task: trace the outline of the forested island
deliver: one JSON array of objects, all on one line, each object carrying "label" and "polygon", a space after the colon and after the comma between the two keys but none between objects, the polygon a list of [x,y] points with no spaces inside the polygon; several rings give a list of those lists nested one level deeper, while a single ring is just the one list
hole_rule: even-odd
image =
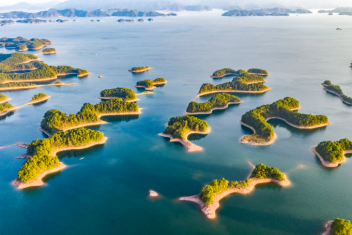
[{"label": "forested island", "polygon": [[345,154],[348,153],[352,153],[352,142],[348,140],[350,139],[345,138],[338,141],[333,142],[331,141],[323,141],[319,143],[317,147],[313,147],[312,150],[320,160],[324,167],[336,167],[341,164],[345,162],[346,160]]},{"label": "forested island", "polygon": [[195,117],[186,115],[182,117],[172,117],[169,121],[165,130],[158,135],[168,138],[170,138],[170,142],[180,142],[186,148],[188,152],[200,151],[203,149],[198,146],[193,144],[187,140],[188,135],[193,133],[202,134],[206,134],[210,133],[210,128],[207,122],[199,119]]},{"label": "forested island", "polygon": [[145,88],[145,90],[152,90],[157,87],[154,86],[157,85],[162,85],[167,83],[165,79],[163,78],[157,78],[153,80],[153,81],[149,79],[145,80],[138,81],[135,86],[136,87]]},{"label": "forested island", "polygon": [[30,157],[27,158],[18,172],[18,178],[12,183],[20,189],[36,186],[40,186],[44,184],[42,178],[46,175],[65,168],[65,164],[60,163],[56,153],[67,150],[74,149],[84,149],[99,144],[104,144],[107,139],[102,132],[92,130],[83,128],[78,128],[80,129],[69,130],[65,132],[59,132],[45,139],[41,140],[39,139],[32,141],[27,149],[27,153]]},{"label": "forested island", "polygon": [[302,114],[293,110],[296,110],[300,108],[298,101],[290,97],[286,97],[275,102],[269,105],[264,105],[257,108],[249,111],[242,116],[240,123],[245,126],[253,130],[254,134],[252,135],[247,135],[241,138],[240,142],[245,144],[256,145],[269,145],[273,143],[276,139],[276,135],[271,125],[267,121],[271,119],[279,119],[284,121],[291,126],[301,129],[312,129],[326,126],[330,124],[326,115],[320,115]]},{"label": "forested island", "polygon": [[325,90],[336,95],[340,98],[343,103],[350,105],[352,105],[352,98],[345,95],[344,94],[341,89],[340,86],[332,84],[330,80],[327,80],[322,84],[325,88]]},{"label": "forested island", "polygon": [[128,72],[137,73],[142,73],[152,69],[152,68],[147,66],[145,67],[132,67],[132,69],[127,71],[130,71]]},{"label": "forested island", "polygon": [[311,14],[312,12],[306,9],[300,9],[294,10],[283,8],[270,8],[270,9],[250,10],[239,10],[237,9],[226,12],[221,15],[224,16],[289,16],[289,14]]},{"label": "forested island", "polygon": [[[88,71],[85,70],[64,65],[65,66],[50,66],[41,61],[36,61],[40,59],[35,55],[16,52],[11,54],[0,54],[0,90],[19,89],[26,89],[39,87],[44,85],[37,85],[30,82],[39,82],[56,80],[58,76],[64,76],[72,74],[81,77],[89,75]],[[15,73],[20,71],[25,73]]]},{"label": "forested island", "polygon": [[325,224],[325,229],[326,229],[324,233],[321,234],[323,235],[351,235],[352,233],[352,225],[350,221],[348,220],[347,220],[336,218],[336,219],[329,221]]},{"label": "forested island", "polygon": [[106,89],[100,92],[100,97],[97,97],[101,99],[106,99],[119,98],[123,99],[128,102],[133,102],[138,101],[138,100],[134,91],[128,88],[120,87],[116,87],[118,88],[110,89]]},{"label": "forested island", "polygon": [[48,95],[44,93],[39,93],[35,95],[34,95],[31,100],[32,101],[44,100],[44,99],[48,98]]},{"label": "forested island", "polygon": [[246,93],[262,93],[267,91],[271,89],[269,88],[263,84],[265,82],[264,77],[252,74],[250,74],[247,72],[243,70],[239,70],[238,72],[237,70],[237,77],[233,78],[233,80],[232,81],[217,85],[216,86],[210,83],[206,83],[202,85],[197,96],[200,96],[213,93],[226,92],[241,93],[239,92]]},{"label": "forested island", "polygon": [[210,99],[210,100],[204,103],[198,103],[194,101],[190,102],[188,106],[185,114],[188,115],[211,114],[213,110],[221,109],[225,109],[227,108],[229,104],[238,104],[243,102],[236,96],[225,93],[220,93],[215,95]]},{"label": "forested island", "polygon": [[[221,78],[227,76],[234,75],[238,76],[237,75],[245,74],[247,72],[243,70],[239,70],[237,71],[233,69],[229,68],[225,68],[223,69],[222,69],[215,71],[211,77],[214,78]],[[269,74],[266,70],[262,69],[254,68],[252,68],[247,71],[248,74],[252,74],[264,76],[270,75]]]},{"label": "forested island", "polygon": [[8,38],[6,37],[0,38],[0,46],[5,46],[5,48],[10,49],[15,49],[19,51],[36,50],[38,50],[46,46],[51,44],[51,42],[47,39],[43,39],[33,38],[29,40],[20,36],[16,38]]},{"label": "forested island", "polygon": [[57,53],[56,49],[54,48],[44,48],[46,49],[42,50],[42,54],[53,54]]},{"label": "forested island", "polygon": [[137,104],[133,103],[127,102],[119,98],[114,98],[105,102],[101,102],[97,104],[93,105],[89,103],[85,103],[77,114],[70,114],[68,117],[65,113],[55,109],[50,110],[45,113],[44,118],[41,122],[41,127],[45,133],[55,133],[79,127],[104,124],[107,123],[103,121],[99,118],[103,116],[126,115],[137,115],[141,113],[139,108]]},{"label": "forested island", "polygon": [[215,180],[210,183],[206,186],[202,188],[200,194],[192,196],[179,198],[179,200],[185,201],[189,201],[197,203],[201,208],[202,212],[210,219],[215,219],[216,217],[215,211],[219,206],[219,201],[224,198],[230,194],[234,193],[247,194],[253,191],[257,184],[268,183],[275,183],[283,187],[288,186],[291,184],[285,175],[278,169],[274,167],[269,167],[263,164],[259,164],[254,168],[249,176],[246,180],[242,181],[233,181],[229,182],[223,178],[220,180]]}]

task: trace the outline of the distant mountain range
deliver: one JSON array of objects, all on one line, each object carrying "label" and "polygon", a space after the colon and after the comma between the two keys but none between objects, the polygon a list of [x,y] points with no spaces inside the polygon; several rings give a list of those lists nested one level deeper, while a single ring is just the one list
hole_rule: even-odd
[{"label": "distant mountain range", "polygon": [[313,13],[310,11],[305,9],[301,9],[293,10],[285,8],[272,8],[270,9],[251,10],[232,10],[225,13],[221,16],[271,16],[287,16],[290,14],[288,13],[295,14],[306,14]]},{"label": "distant mountain range", "polygon": [[111,9],[107,10],[103,9],[99,9],[91,11],[72,9],[59,10],[55,9],[50,9],[46,11],[41,11],[36,13],[32,13],[19,11],[14,11],[6,13],[0,13],[0,18],[8,18],[6,19],[15,18],[24,18],[28,19],[45,18],[69,17],[102,17],[115,16],[138,17],[145,17],[168,16],[174,16],[178,15],[173,13],[167,14],[159,13],[155,11],[142,11],[126,9]]},{"label": "distant mountain range", "polygon": [[[352,13],[352,7],[339,7],[337,8],[336,8],[332,10],[328,11],[329,10],[319,10],[318,13],[343,13],[340,15],[343,15],[345,13]],[[349,15],[351,14],[347,14],[345,15]]]}]

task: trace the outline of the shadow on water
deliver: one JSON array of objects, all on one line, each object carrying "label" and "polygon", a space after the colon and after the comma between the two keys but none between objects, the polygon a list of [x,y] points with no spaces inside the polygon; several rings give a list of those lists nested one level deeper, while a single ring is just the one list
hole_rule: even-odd
[{"label": "shadow on water", "polygon": [[95,145],[97,146],[93,146],[87,149],[77,150],[70,150],[64,151],[57,153],[58,158],[60,159],[64,158],[81,157],[88,154],[93,152],[104,147],[104,145]]},{"label": "shadow on water", "polygon": [[[266,92],[262,93],[237,93],[233,92],[235,93],[224,92],[221,92],[217,93],[216,93],[204,95],[200,96],[199,99],[203,102],[204,102],[208,101],[211,97],[217,94],[221,93],[225,93],[236,96],[242,99],[244,97],[260,97],[264,95],[265,95]],[[204,101],[205,99],[206,101]]]},{"label": "shadow on water", "polygon": [[196,134],[192,134],[188,136],[188,140],[191,141],[199,140],[204,138],[208,135]]},{"label": "shadow on water", "polygon": [[277,127],[281,127],[285,128],[295,135],[305,136],[306,137],[310,136],[319,132],[323,132],[326,130],[327,126],[314,129],[300,129],[293,127],[289,125],[284,121],[279,119],[272,119],[267,122],[270,124],[275,128]]},{"label": "shadow on water", "polygon": [[38,103],[33,104],[33,106],[40,106],[46,103],[48,100],[43,100],[45,101],[42,101]]},{"label": "shadow on water", "polygon": [[0,121],[12,116],[12,114],[13,116],[15,111],[13,111],[5,115],[0,117]]},{"label": "shadow on water", "polygon": [[101,117],[101,120],[108,122],[118,123],[121,122],[128,122],[133,120],[137,120],[139,117],[139,115],[131,115],[125,116],[121,115],[123,116],[105,116]]}]

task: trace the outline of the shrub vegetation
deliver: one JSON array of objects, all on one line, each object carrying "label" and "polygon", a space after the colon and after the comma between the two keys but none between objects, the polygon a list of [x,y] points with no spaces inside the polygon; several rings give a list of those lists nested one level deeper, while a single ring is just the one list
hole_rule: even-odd
[{"label": "shrub vegetation", "polygon": [[347,220],[336,218],[333,222],[331,226],[331,235],[352,235],[352,225],[350,221],[348,220]]},{"label": "shrub vegetation", "polygon": [[346,138],[338,141],[333,142],[331,141],[324,141],[320,142],[316,148],[316,150],[324,160],[325,160],[332,163],[342,160],[344,157],[344,153],[342,153],[346,150],[352,150],[352,142]]},{"label": "shrub vegetation", "polygon": [[210,99],[210,100],[204,103],[198,103],[194,101],[190,102],[188,106],[186,111],[190,113],[192,113],[208,111],[214,108],[220,107],[224,107],[227,103],[232,102],[239,102],[240,100],[241,99],[236,96],[225,93],[219,93],[215,95]]},{"label": "shrub vegetation", "polygon": [[130,89],[126,88],[116,87],[118,88],[110,89],[106,89],[100,92],[100,96],[103,97],[116,97],[124,99],[127,101],[136,99],[136,96],[134,91]]},{"label": "shrub vegetation", "polygon": [[48,96],[44,93],[39,93],[33,96],[31,101],[33,101],[44,98],[45,97],[46,97]]},{"label": "shrub vegetation", "polygon": [[172,117],[169,121],[166,130],[162,133],[167,134],[172,136],[172,138],[176,138],[185,139],[185,134],[189,131],[201,131],[203,132],[209,127],[207,122],[199,119],[195,117],[185,115],[187,116],[179,117]]},{"label": "shrub vegetation", "polygon": [[248,70],[248,73],[257,73],[264,74],[268,75],[269,73],[268,74],[267,70],[255,68],[252,68]]}]

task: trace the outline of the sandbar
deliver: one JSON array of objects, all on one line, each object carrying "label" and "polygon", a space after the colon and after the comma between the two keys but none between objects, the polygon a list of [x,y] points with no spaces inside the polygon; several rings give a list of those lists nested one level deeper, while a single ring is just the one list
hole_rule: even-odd
[{"label": "sandbar", "polygon": [[186,133],[185,134],[184,139],[176,138],[174,138],[170,135],[162,133],[158,134],[158,135],[163,137],[170,138],[170,142],[179,142],[186,148],[187,152],[191,152],[202,151],[203,149],[203,148],[199,146],[194,144],[187,140],[188,136],[191,134],[208,134],[211,132],[211,128],[209,126],[204,132],[200,131],[189,131]]},{"label": "sandbar", "polygon": [[225,92],[226,93],[263,93],[267,91],[271,90],[271,88],[266,88],[266,89],[259,91],[250,91],[234,90],[218,90],[206,92],[200,93],[198,93],[196,97],[203,96],[208,94],[219,93]]},{"label": "sandbar", "polygon": [[134,70],[128,70],[129,72],[136,73],[142,73],[152,69],[154,68],[149,67],[141,70],[137,70],[133,71]]},{"label": "sandbar", "polygon": [[52,96],[45,96],[47,97],[43,97],[43,98],[32,101],[29,102],[23,105],[11,108],[3,112],[0,112],[0,117],[4,116],[11,112],[13,112],[18,109],[26,106],[29,105],[36,104],[47,100]]},{"label": "sandbar", "polygon": [[149,196],[152,197],[158,197],[159,195],[157,192],[153,190],[149,190]]},{"label": "sandbar", "polygon": [[3,100],[0,100],[0,104],[2,104],[6,103],[11,100],[11,98],[7,98]]},{"label": "sandbar", "polygon": [[332,163],[332,162],[327,161],[316,151],[316,147],[312,147],[311,150],[319,159],[324,167],[332,168],[337,167],[341,164],[347,161],[346,160],[345,154],[350,153],[352,153],[352,150],[344,150],[343,153],[343,159],[340,160]]},{"label": "sandbar", "polygon": [[244,188],[229,188],[221,193],[215,196],[214,198],[214,202],[209,204],[207,204],[201,199],[199,194],[187,197],[180,197],[179,200],[182,201],[188,201],[193,202],[199,205],[201,209],[202,212],[210,219],[215,219],[216,217],[216,209],[218,209],[220,205],[219,201],[224,198],[230,194],[235,193],[244,194],[248,194],[252,192],[257,184],[270,183],[275,183],[283,187],[287,187],[292,183],[286,178],[288,177],[284,174],[285,175],[285,179],[280,181],[272,178],[266,179],[248,179],[250,180],[250,184],[248,187]]},{"label": "sandbar", "polygon": [[219,107],[215,107],[209,110],[210,111],[200,112],[185,112],[186,115],[197,115],[210,114],[215,110],[220,110],[228,108],[229,105],[232,104],[239,104],[244,102],[242,100],[238,102],[229,102],[223,106]]}]

